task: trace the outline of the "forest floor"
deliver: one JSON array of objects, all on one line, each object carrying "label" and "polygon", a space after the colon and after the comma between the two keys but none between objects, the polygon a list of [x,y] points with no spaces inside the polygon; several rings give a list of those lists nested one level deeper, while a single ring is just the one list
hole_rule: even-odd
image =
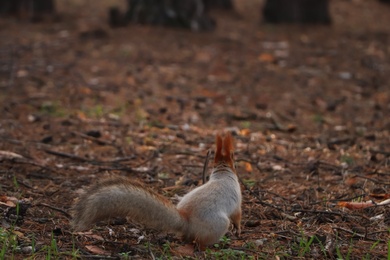
[{"label": "forest floor", "polygon": [[[334,259],[390,259],[390,206],[386,204],[390,190],[390,7],[375,0],[331,0],[332,26],[265,25],[260,22],[261,0],[239,1],[235,12],[212,12],[218,24],[214,32],[193,32],[179,29],[134,25],[112,30],[107,25],[107,6],[116,1],[70,1],[58,3],[59,20],[35,23],[6,18],[0,18],[0,209],[2,221],[0,228],[0,258],[33,259],[73,258],[140,259],[166,258],[265,259],[301,259],[305,258]],[[95,226],[90,232],[74,233],[68,224],[71,206],[84,188],[109,176],[118,175],[138,180],[173,200],[200,184],[207,151],[213,148],[216,132],[231,131],[236,141],[237,172],[242,184],[243,202],[242,235],[238,238],[229,232],[219,243],[203,252],[194,252],[177,236],[143,228],[120,220]]]}]

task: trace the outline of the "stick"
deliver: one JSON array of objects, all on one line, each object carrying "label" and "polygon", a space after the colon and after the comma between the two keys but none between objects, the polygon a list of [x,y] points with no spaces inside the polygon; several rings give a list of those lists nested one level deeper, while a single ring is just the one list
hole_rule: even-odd
[{"label": "stick", "polygon": [[206,182],[206,172],[209,160],[209,156],[211,152],[210,149],[207,152],[207,153],[203,167],[202,177],[203,183],[204,185]]}]

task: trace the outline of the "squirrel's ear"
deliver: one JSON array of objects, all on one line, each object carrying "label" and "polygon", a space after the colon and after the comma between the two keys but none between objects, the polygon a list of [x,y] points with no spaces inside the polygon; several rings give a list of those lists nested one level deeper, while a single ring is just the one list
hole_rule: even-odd
[{"label": "squirrel's ear", "polygon": [[222,160],[223,158],[222,150],[223,142],[222,138],[220,134],[217,134],[216,139],[216,145],[214,161],[216,163]]},{"label": "squirrel's ear", "polygon": [[230,132],[228,132],[225,136],[223,141],[223,145],[225,153],[225,160],[233,169],[234,167],[234,141],[232,136]]},{"label": "squirrel's ear", "polygon": [[230,132],[228,132],[225,136],[223,142],[223,146],[225,150],[226,155],[230,154],[234,152],[233,138]]}]

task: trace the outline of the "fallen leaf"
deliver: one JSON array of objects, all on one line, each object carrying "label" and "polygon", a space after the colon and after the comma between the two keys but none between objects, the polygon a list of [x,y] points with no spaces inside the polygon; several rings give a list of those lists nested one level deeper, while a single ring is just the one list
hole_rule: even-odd
[{"label": "fallen leaf", "polygon": [[247,162],[245,162],[245,170],[248,172],[252,172],[253,170],[251,163]]},{"label": "fallen leaf", "polygon": [[366,202],[340,202],[337,204],[338,206],[347,208],[351,210],[355,210],[362,209],[370,207],[377,205],[372,202],[374,201],[368,201]]},{"label": "fallen leaf", "polygon": [[16,205],[18,201],[19,200],[14,197],[10,197],[3,195],[4,196],[0,196],[0,204],[3,205],[10,207],[16,207]]},{"label": "fallen leaf", "polygon": [[3,159],[14,159],[18,158],[16,159],[25,158],[22,155],[8,151],[0,150],[0,160]]},{"label": "fallen leaf", "polygon": [[82,121],[86,121],[87,119],[87,117],[84,112],[80,111],[77,111],[76,115],[78,119],[80,119]]},{"label": "fallen leaf", "polygon": [[369,194],[369,196],[374,198],[377,199],[388,199],[390,198],[390,194],[384,194],[386,193],[382,194],[376,194],[373,193]]},{"label": "fallen leaf", "polygon": [[172,253],[178,256],[193,256],[194,254],[194,246],[191,244],[186,244],[188,245],[180,246],[172,250]]},{"label": "fallen leaf", "polygon": [[110,255],[111,253],[100,248],[96,246],[92,245],[88,245],[84,247],[91,252],[91,253],[99,255]]},{"label": "fallen leaf", "polygon": [[271,63],[275,61],[275,57],[271,54],[267,53],[263,53],[259,55],[258,60],[262,62],[267,62]]},{"label": "fallen leaf", "polygon": [[250,134],[250,130],[246,128],[240,130],[240,135],[243,136],[248,136]]},{"label": "fallen leaf", "polygon": [[95,234],[86,234],[83,236],[90,238],[101,241],[104,241],[104,238],[102,236]]}]

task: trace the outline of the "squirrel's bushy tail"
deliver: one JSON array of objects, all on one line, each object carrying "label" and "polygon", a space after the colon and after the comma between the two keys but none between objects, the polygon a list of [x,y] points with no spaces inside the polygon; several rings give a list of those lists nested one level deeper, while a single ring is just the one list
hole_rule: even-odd
[{"label": "squirrel's bushy tail", "polygon": [[128,217],[138,223],[145,224],[149,228],[168,231],[184,231],[183,229],[186,225],[185,220],[171,202],[164,197],[143,186],[139,183],[130,181],[125,179],[119,178],[105,181],[90,188],[79,200],[73,208],[73,218],[71,224],[76,231],[86,230],[96,222],[109,219],[111,217]]}]

